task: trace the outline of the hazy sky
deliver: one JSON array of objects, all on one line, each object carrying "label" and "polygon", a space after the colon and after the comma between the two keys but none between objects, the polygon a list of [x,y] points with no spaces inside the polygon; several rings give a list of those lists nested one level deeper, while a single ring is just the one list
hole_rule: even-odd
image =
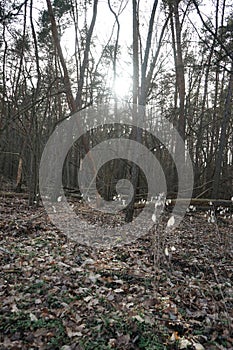
[{"label": "hazy sky", "polygon": [[[132,74],[132,58],[129,54],[129,48],[132,44],[132,0],[123,0],[123,12],[119,15],[120,29],[120,33],[119,44],[121,48],[121,53],[118,58],[118,67],[119,77],[117,81],[117,87],[118,93],[125,94],[132,82],[130,78]],[[99,0],[98,6],[96,23],[94,31],[94,39],[96,46],[91,48],[92,55],[94,56],[96,62],[98,62],[103,48],[108,42],[113,32],[111,44],[115,44],[117,25],[116,27],[115,19],[108,6],[108,0]],[[151,11],[154,0],[140,0],[140,14],[139,12],[140,32],[142,45],[145,45],[148,25]],[[187,40],[190,40],[190,44],[195,52],[199,38],[193,27],[200,27],[201,23],[200,19],[194,8],[188,15],[183,29],[190,27],[192,34]],[[75,37],[73,25],[64,33],[62,40],[62,45],[65,56],[68,60],[73,54],[74,50]],[[164,64],[169,70],[174,68],[170,30],[164,38],[161,54],[164,56]],[[152,44],[155,52],[156,47],[164,20],[164,15],[160,8],[161,2],[159,1],[157,8]],[[200,7],[201,12],[205,21],[210,14],[214,19],[215,7],[211,0],[205,0]],[[118,4],[113,8],[118,13],[121,1],[117,1],[111,0],[111,4]],[[92,17],[92,6],[90,6],[87,19],[89,24]],[[43,6],[47,9],[46,0],[40,0],[37,7]],[[79,27],[82,28],[82,19],[81,17]],[[112,67],[109,67],[109,71],[112,75]]]}]

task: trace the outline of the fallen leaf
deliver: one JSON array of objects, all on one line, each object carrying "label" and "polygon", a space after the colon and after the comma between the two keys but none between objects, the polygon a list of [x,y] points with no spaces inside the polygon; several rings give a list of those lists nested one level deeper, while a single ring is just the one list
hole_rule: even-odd
[{"label": "fallen leaf", "polygon": [[82,337],[83,335],[80,331],[76,332],[72,330],[68,327],[66,327],[66,331],[69,338],[72,338],[77,336],[78,337]]},{"label": "fallen leaf", "polygon": [[139,315],[135,315],[137,316],[133,316],[132,318],[137,320],[138,322],[143,323],[145,320]]},{"label": "fallen leaf", "polygon": [[32,322],[33,321],[38,321],[38,319],[34,314],[30,312],[29,315],[29,316]]},{"label": "fallen leaf", "polygon": [[194,346],[195,350],[205,350],[205,348],[199,343],[193,343],[192,345]]},{"label": "fallen leaf", "polygon": [[118,288],[113,291],[116,293],[124,293],[124,290],[120,288]]},{"label": "fallen leaf", "polygon": [[94,298],[92,296],[88,296],[83,299],[85,300],[83,301],[88,302]]},{"label": "fallen leaf", "polygon": [[180,338],[179,341],[179,349],[185,349],[189,346],[193,344],[188,340],[183,338]]}]

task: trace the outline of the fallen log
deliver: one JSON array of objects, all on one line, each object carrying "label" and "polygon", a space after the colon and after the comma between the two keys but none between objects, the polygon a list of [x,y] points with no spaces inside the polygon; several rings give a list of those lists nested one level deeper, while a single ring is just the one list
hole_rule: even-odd
[{"label": "fallen log", "polygon": [[29,194],[25,192],[21,193],[23,192],[5,191],[0,191],[0,196],[2,197],[9,198],[13,198],[18,197],[23,199],[27,199],[29,198]]}]

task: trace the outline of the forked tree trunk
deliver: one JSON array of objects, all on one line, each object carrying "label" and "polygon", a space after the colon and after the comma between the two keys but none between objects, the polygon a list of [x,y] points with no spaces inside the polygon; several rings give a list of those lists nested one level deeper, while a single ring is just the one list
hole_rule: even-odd
[{"label": "forked tree trunk", "polygon": [[[155,15],[157,7],[158,1],[159,0],[155,0],[153,6],[150,18],[146,44],[145,51],[141,68],[141,85],[139,90],[139,33],[138,12],[137,8],[138,4],[136,0],[132,0],[133,10],[133,105],[133,118],[136,125],[140,116],[138,114],[138,105],[145,106],[147,98],[149,87],[148,77],[152,76],[150,69],[147,77],[147,71],[151,46],[152,37]],[[133,162],[131,173],[131,183],[134,189],[134,192],[130,203],[127,208],[126,213],[125,221],[130,223],[133,219],[134,211],[134,205],[136,198],[136,193],[138,185],[139,173],[139,169],[137,165]],[[134,127],[132,131],[132,139],[139,143],[142,143],[142,131],[139,127]],[[153,60],[154,65],[157,60]]]},{"label": "forked tree trunk", "polygon": [[[76,112],[82,108],[82,95],[84,84],[84,79],[86,70],[88,66],[88,60],[90,49],[91,40],[96,20],[97,12],[97,8],[98,0],[94,0],[93,9],[93,14],[91,24],[89,29],[87,33],[86,46],[84,52],[84,56],[80,71],[78,86],[78,90],[75,99],[72,92],[71,83],[66,63],[64,57],[62,49],[60,43],[58,31],[56,22],[51,2],[50,0],[46,0],[49,15],[51,24],[52,34],[55,46],[56,47],[61,64],[64,76],[64,83],[66,92],[66,96],[69,107],[72,114]],[[85,151],[91,162],[94,174],[96,175],[97,172],[94,159],[93,158],[91,152],[89,152],[89,146],[87,138],[84,135],[83,139]],[[54,193],[53,200],[57,200],[58,193]],[[99,206],[99,197],[97,192],[97,206]],[[79,121],[77,119],[77,127],[81,128]]]}]

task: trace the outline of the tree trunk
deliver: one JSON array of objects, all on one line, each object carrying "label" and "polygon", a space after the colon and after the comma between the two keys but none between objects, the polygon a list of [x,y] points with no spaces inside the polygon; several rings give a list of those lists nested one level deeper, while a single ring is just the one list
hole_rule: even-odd
[{"label": "tree trunk", "polygon": [[[82,106],[82,93],[84,85],[84,80],[85,72],[87,68],[88,64],[88,58],[90,50],[90,45],[97,14],[97,8],[98,0],[94,0],[93,11],[93,15],[90,27],[87,34],[86,44],[83,61],[81,67],[79,79],[77,95],[75,100],[72,91],[70,79],[66,63],[64,58],[62,49],[60,43],[58,31],[51,2],[50,0],[46,0],[47,4],[48,11],[51,23],[52,30],[52,34],[55,46],[58,52],[58,54],[61,64],[64,76],[64,82],[67,100],[71,113],[77,112]],[[96,169],[95,162],[92,156],[91,152],[89,152],[89,145],[87,139],[84,134],[83,140],[84,146],[85,151],[90,159],[92,166],[95,176],[97,172]],[[56,200],[59,193],[54,193],[53,200]],[[99,197],[97,193],[97,207],[99,204]],[[77,121],[77,127],[80,128],[79,120],[75,120]]]},{"label": "tree trunk", "polygon": [[[179,98],[179,113],[176,127],[179,134],[184,142],[185,140],[185,130],[186,126],[185,107],[185,86],[184,67],[182,50],[181,39],[181,25],[179,15],[179,8],[178,1],[175,0],[170,2],[169,7],[170,12],[171,16],[171,22],[172,40],[174,59],[176,75],[176,82]],[[175,152],[176,162],[181,165],[185,163],[185,158],[184,149],[182,144],[180,138],[177,138],[176,143],[176,148]]]},{"label": "tree trunk", "polygon": [[229,78],[228,89],[226,98],[225,103],[224,113],[222,121],[220,139],[217,154],[215,166],[215,170],[213,179],[213,183],[212,198],[218,198],[219,194],[219,189],[221,174],[223,158],[224,149],[226,146],[227,139],[226,137],[227,129],[230,119],[232,107],[233,85],[233,62],[232,60],[231,66],[231,70]]},{"label": "tree trunk", "polygon": [[[144,106],[146,105],[147,96],[149,88],[149,83],[147,77],[147,71],[151,46],[152,37],[155,15],[157,7],[158,1],[159,0],[155,0],[153,6],[151,14],[150,19],[145,50],[143,61],[141,67],[141,79],[140,94],[139,91],[139,34],[138,11],[137,8],[138,5],[136,0],[132,0],[133,8],[133,120],[137,123],[139,117],[143,117],[138,115],[138,104]],[[126,213],[125,221],[130,223],[133,219],[134,211],[134,205],[136,198],[136,193],[138,185],[139,175],[139,169],[137,165],[133,162],[131,173],[131,182],[133,186],[134,190],[133,196],[131,201],[127,208]],[[139,143],[142,143],[142,131],[140,128],[134,127],[132,131],[132,139]],[[153,60],[154,64],[157,62]],[[151,74],[150,70],[148,76]]]},{"label": "tree trunk", "polygon": [[[133,119],[136,120],[137,116],[138,102],[139,80],[139,51],[138,42],[139,38],[138,27],[138,19],[137,2],[136,0],[132,0],[133,12]],[[133,219],[134,211],[134,204],[136,196],[136,192],[138,180],[138,166],[133,162],[131,170],[131,183],[133,187],[134,191],[132,198],[127,208],[126,212],[125,221],[130,223]],[[140,141],[140,134],[138,128],[133,127],[131,135],[133,140]]]}]

